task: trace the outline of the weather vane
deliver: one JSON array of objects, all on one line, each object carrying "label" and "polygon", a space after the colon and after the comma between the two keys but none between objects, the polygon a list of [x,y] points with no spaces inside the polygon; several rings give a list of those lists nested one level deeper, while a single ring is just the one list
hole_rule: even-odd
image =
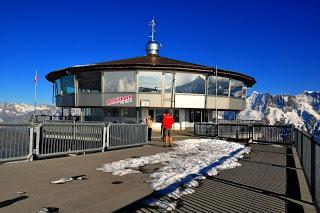
[{"label": "weather vane", "polygon": [[154,41],[155,25],[157,25],[155,23],[154,16],[153,18],[149,25],[151,26],[151,36],[148,37],[151,37],[151,41]]}]

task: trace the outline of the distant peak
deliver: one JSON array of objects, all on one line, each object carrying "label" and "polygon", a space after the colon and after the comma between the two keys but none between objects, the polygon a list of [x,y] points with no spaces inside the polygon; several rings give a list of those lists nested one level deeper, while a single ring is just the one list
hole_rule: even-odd
[{"label": "distant peak", "polygon": [[306,94],[319,93],[320,91],[310,91],[306,90],[305,89],[304,94]]}]

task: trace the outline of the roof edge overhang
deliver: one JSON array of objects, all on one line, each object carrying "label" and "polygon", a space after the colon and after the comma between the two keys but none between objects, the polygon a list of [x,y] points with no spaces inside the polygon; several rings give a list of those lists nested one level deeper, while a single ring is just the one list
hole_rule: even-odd
[{"label": "roof edge overhang", "polygon": [[[191,66],[179,65],[180,66],[168,65],[164,65],[142,64],[128,64],[114,65],[92,64],[94,65],[69,67],[51,72],[46,75],[46,79],[51,82],[53,82],[58,79],[64,76],[77,74],[86,72],[111,71],[133,70],[142,69],[146,70],[151,68],[154,70],[166,70],[179,71],[183,72],[183,71],[200,73],[212,75],[215,75],[215,68],[211,67],[204,67],[206,66],[200,67],[195,68]],[[254,78],[247,75],[232,71],[221,69],[217,69],[218,73],[218,76],[227,77],[243,81],[247,86],[251,87],[257,82]]]}]

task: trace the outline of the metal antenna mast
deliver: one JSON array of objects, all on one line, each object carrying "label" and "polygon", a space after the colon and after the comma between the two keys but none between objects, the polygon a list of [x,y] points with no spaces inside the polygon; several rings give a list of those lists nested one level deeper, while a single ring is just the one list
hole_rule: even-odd
[{"label": "metal antenna mast", "polygon": [[151,26],[151,36],[148,37],[151,37],[151,41],[154,41],[154,34],[156,30],[155,29],[155,24],[156,26],[155,22],[154,17],[153,18],[149,25]]}]

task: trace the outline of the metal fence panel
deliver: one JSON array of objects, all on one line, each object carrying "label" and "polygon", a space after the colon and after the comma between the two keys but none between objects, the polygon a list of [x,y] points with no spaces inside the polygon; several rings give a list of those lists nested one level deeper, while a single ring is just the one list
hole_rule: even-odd
[{"label": "metal fence panel", "polygon": [[278,143],[285,144],[292,144],[293,142],[293,135],[294,137],[293,131],[293,127],[288,125],[253,125],[252,134],[252,139],[253,141],[262,142]]},{"label": "metal fence panel", "polygon": [[237,124],[218,124],[218,137],[223,138],[237,140],[249,141],[251,137],[251,130],[249,125]]},{"label": "metal fence panel", "polygon": [[218,133],[218,130],[216,125],[209,123],[211,124],[207,124],[206,127],[206,136],[211,137],[216,137]]},{"label": "metal fence panel", "polygon": [[295,146],[306,178],[311,194],[314,199],[317,208],[319,212],[320,209],[320,145],[316,143],[312,135],[300,130],[296,129],[295,132]]},{"label": "metal fence panel", "polygon": [[32,128],[30,124],[16,124],[0,123],[0,161],[5,161],[20,160],[27,159],[30,154],[31,156],[32,150],[32,145],[30,148],[30,139],[32,143],[32,138],[29,137],[33,137]]},{"label": "metal fence panel", "polygon": [[301,160],[302,165],[305,172],[306,178],[309,183],[311,183],[311,159],[311,146],[312,140],[309,138],[305,136],[304,135],[302,146],[303,146],[302,150],[302,154],[303,158]]},{"label": "metal fence panel", "polygon": [[217,136],[217,126],[215,124],[211,123],[195,123],[194,126],[194,134],[200,136],[204,136],[213,137]]},{"label": "metal fence panel", "polygon": [[125,148],[126,147],[141,146],[147,144],[147,126],[142,124],[109,124],[107,128],[107,132],[108,137],[107,144],[107,149]]},{"label": "metal fence panel", "polygon": [[95,151],[104,150],[104,123],[45,123],[40,126],[40,136],[36,143],[38,148],[37,153],[38,157],[46,157],[51,156],[64,155],[74,153],[78,153]]},{"label": "metal fence panel", "polygon": [[204,129],[205,125],[204,123],[195,123],[194,126],[194,134],[198,136],[206,136]]}]

